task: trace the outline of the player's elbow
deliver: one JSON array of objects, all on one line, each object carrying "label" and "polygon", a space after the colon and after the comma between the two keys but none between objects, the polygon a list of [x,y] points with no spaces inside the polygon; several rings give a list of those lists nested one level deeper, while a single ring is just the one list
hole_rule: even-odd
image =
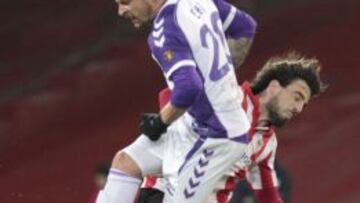
[{"label": "player's elbow", "polygon": [[204,88],[203,84],[200,78],[199,80],[195,80],[190,83],[189,84],[186,88],[186,90],[185,90],[187,93],[188,94],[195,100],[202,91],[203,93]]},{"label": "player's elbow", "polygon": [[198,96],[203,90],[204,87],[203,87],[202,83],[190,81],[188,81],[188,83],[182,85],[174,88],[172,96],[171,101],[173,105],[179,108],[189,108],[196,100]]},{"label": "player's elbow", "polygon": [[188,83],[184,83],[187,84],[182,87],[185,88],[187,92],[194,95],[194,96],[197,95],[204,90],[204,86],[202,81],[200,77],[197,76],[193,77],[190,81],[189,79]]}]

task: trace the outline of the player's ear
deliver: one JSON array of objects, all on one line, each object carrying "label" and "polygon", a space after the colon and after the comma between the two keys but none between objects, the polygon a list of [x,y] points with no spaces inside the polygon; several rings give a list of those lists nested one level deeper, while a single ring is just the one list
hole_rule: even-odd
[{"label": "player's ear", "polygon": [[270,94],[275,95],[280,91],[282,87],[279,82],[280,81],[273,79],[275,80],[271,80],[267,88],[267,90]]}]

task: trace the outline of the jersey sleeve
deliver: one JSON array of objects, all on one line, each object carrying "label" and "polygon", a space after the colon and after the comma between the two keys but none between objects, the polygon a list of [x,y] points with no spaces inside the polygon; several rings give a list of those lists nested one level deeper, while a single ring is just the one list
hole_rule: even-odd
[{"label": "jersey sleeve", "polygon": [[[259,203],[283,203],[282,199],[279,193],[278,187],[278,183],[275,169],[274,168],[274,159],[275,154],[271,153],[268,157],[259,163],[258,164],[257,169],[252,169],[251,171],[253,179],[249,178],[247,179],[250,184]],[[256,177],[258,178],[253,178]]]},{"label": "jersey sleeve", "polygon": [[246,179],[250,185],[253,190],[256,197],[259,203],[283,203],[283,202],[279,193],[278,188],[279,185],[277,176],[274,165],[277,145],[276,137],[273,136],[262,152],[255,161],[255,164],[248,168],[246,175]]},{"label": "jersey sleeve", "polygon": [[197,66],[193,57],[192,51],[184,34],[180,27],[177,24],[176,18],[174,16],[174,9],[168,8],[169,11],[166,11],[162,18],[155,20],[153,30],[148,38],[153,57],[161,68],[166,78],[169,87],[172,91],[171,100],[172,105],[179,108],[187,108],[191,106],[199,93],[203,88],[203,83],[201,77],[196,69]]},{"label": "jersey sleeve", "polygon": [[192,67],[196,67],[191,50],[185,37],[181,29],[177,25],[176,20],[171,19],[176,18],[169,14],[161,18],[156,20],[154,23],[153,29],[149,36],[148,41],[152,54],[153,59],[158,63],[167,79],[170,79],[173,73],[180,68],[188,66]]},{"label": "jersey sleeve", "polygon": [[219,11],[220,17],[223,24],[223,28],[227,37],[230,38],[237,39],[242,37],[249,38],[253,38],[256,32],[257,24],[256,20],[251,16],[245,12],[238,9],[234,6],[230,4],[223,0],[214,0],[214,2]]}]

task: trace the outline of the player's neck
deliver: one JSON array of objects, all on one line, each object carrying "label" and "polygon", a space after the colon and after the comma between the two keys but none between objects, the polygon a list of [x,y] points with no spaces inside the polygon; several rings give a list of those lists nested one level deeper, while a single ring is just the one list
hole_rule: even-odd
[{"label": "player's neck", "polygon": [[266,127],[270,126],[270,121],[268,113],[265,108],[261,108],[261,104],[260,106],[260,114],[257,124],[257,126],[261,127],[265,127],[266,125]]},{"label": "player's neck", "polygon": [[266,104],[267,104],[270,98],[269,97],[266,93],[265,91],[264,91],[259,94],[258,93],[259,103],[259,113],[258,126],[268,126],[270,125],[269,114],[267,107],[266,109]]},{"label": "player's neck", "polygon": [[152,17],[153,19],[157,16],[161,9],[164,4],[165,4],[166,0],[155,0],[154,2],[153,0],[152,11]]}]

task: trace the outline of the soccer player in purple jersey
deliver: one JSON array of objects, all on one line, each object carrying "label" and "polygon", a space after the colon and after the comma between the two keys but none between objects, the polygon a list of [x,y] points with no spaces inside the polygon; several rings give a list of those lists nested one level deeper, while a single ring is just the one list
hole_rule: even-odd
[{"label": "soccer player in purple jersey", "polygon": [[[143,176],[162,173],[164,150],[165,146],[171,143],[170,137],[174,135],[180,139],[189,133],[194,133],[198,136],[192,148],[188,152],[186,157],[178,157],[184,162],[179,169],[179,184],[169,192],[172,197],[168,201],[181,203],[186,202],[192,202],[197,203],[204,202],[224,173],[233,168],[238,158],[245,155],[245,150],[248,143],[248,131],[251,126],[241,105],[242,92],[238,91],[238,85],[234,71],[234,65],[238,66],[245,57],[255,33],[256,23],[253,18],[222,0],[115,0],[119,7],[119,14],[131,20],[135,27],[139,27],[153,19],[153,28],[148,37],[148,41],[152,56],[159,65],[172,92],[170,102],[158,113],[148,113],[143,115],[141,126],[142,135],[133,143],[115,155],[106,186],[98,195],[97,203],[129,203],[133,202]],[[180,117],[186,120],[187,125],[177,125],[176,121]]]},{"label": "soccer player in purple jersey", "polygon": [[[287,122],[299,114],[308,103],[324,91],[326,86],[322,82],[320,78],[320,72],[321,66],[319,62],[316,58],[306,58],[294,52],[290,53],[280,57],[274,57],[270,58],[257,74],[251,83],[246,81],[238,88],[245,93],[242,101],[242,105],[247,114],[248,118],[251,123],[251,127],[249,132],[250,138],[250,143],[248,147],[250,160],[248,165],[236,172],[228,173],[219,183],[208,198],[207,202],[212,203],[229,203],[236,183],[235,177],[241,180],[246,179],[254,194],[258,203],[284,203],[281,197],[278,190],[281,180],[275,170],[275,165],[276,153],[278,146],[276,128],[281,127]],[[162,202],[164,195],[169,185],[177,181],[171,181],[171,174],[176,175],[177,171],[167,171],[168,167],[163,167],[162,174],[170,174],[166,176],[167,180],[155,177],[146,177],[142,184],[142,188],[139,199],[139,203],[155,203]],[[167,151],[168,156],[162,160],[164,165],[177,165],[179,160],[175,158],[179,152],[186,152],[186,144],[191,145],[191,137],[194,134],[186,134],[189,138],[190,142],[182,142],[181,144],[173,145]],[[165,89],[159,93],[159,100],[160,108],[164,107],[171,96],[171,90]]]}]

